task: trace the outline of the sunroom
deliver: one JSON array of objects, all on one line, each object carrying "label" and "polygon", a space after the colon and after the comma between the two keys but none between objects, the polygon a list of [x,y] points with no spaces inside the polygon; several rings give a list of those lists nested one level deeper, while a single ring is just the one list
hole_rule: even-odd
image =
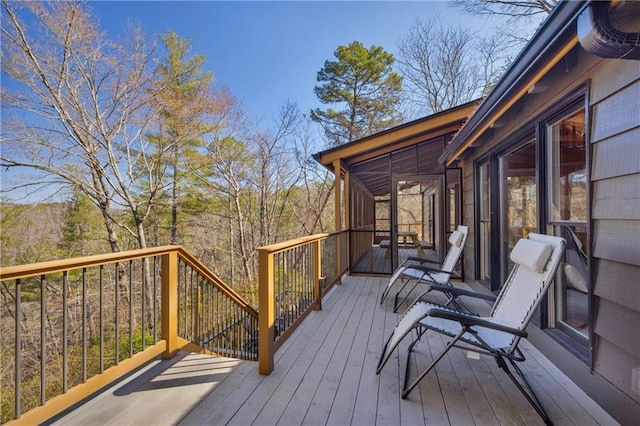
[{"label": "sunroom", "polygon": [[335,229],[349,229],[348,262],[351,274],[382,275],[390,274],[408,255],[442,260],[446,252],[448,235],[461,223],[462,214],[461,195],[461,169],[455,165],[446,167],[437,160],[478,104],[474,101],[341,146],[323,151],[315,155],[317,161],[335,173]]}]

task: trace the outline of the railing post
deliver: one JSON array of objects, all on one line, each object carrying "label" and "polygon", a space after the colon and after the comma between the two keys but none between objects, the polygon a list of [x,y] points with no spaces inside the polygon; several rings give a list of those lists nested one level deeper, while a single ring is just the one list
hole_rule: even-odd
[{"label": "railing post", "polygon": [[178,349],[178,285],[178,258],[176,250],[162,256],[162,285],[161,289],[162,305],[162,336],[166,343],[166,348],[162,355],[162,359],[170,359],[177,353]]},{"label": "railing post", "polygon": [[258,352],[259,368],[259,374],[268,375],[274,370],[274,340],[275,334],[274,325],[275,321],[274,316],[275,309],[274,304],[274,255],[267,250],[258,249],[259,257],[259,344]]},{"label": "railing post", "polygon": [[313,244],[313,260],[314,258],[313,266],[313,283],[314,287],[313,290],[313,294],[315,302],[315,310],[322,310],[322,293],[320,287],[320,282],[322,278],[322,239],[317,239]]}]

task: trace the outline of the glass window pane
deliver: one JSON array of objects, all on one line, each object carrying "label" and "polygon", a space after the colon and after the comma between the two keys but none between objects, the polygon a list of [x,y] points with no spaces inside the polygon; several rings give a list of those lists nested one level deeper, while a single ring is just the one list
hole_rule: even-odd
[{"label": "glass window pane", "polygon": [[580,110],[547,126],[548,154],[549,208],[549,216],[552,221],[576,221],[585,222],[587,218],[587,192],[586,159],[585,118],[585,110]]},{"label": "glass window pane", "polygon": [[558,319],[585,337],[588,332],[588,306],[590,281],[587,262],[588,256],[587,231],[585,226],[562,226],[553,226],[555,235],[563,237],[567,241],[564,257],[558,269],[558,273],[556,277],[556,294],[558,313]]},{"label": "glass window pane", "polygon": [[537,195],[536,172],[536,156],[535,141],[531,141],[522,147],[505,155],[501,160],[501,183],[502,227],[501,238],[502,242],[501,257],[503,265],[500,284],[503,284],[509,272],[513,265],[509,258],[509,254],[519,239],[524,237],[537,229]]},{"label": "glass window pane", "polygon": [[376,220],[375,229],[378,231],[390,231],[390,202],[375,202],[375,214]]},{"label": "glass window pane", "polygon": [[482,280],[490,280],[491,275],[490,271],[491,251],[491,247],[490,243],[491,239],[490,206],[490,185],[491,185],[489,169],[489,163],[485,163],[480,166],[479,171],[480,200],[479,201],[480,206],[479,229],[480,260],[479,277]]},{"label": "glass window pane", "polygon": [[480,168],[480,189],[481,193],[480,200],[480,220],[488,220],[490,216],[490,185],[489,164],[485,162]]}]

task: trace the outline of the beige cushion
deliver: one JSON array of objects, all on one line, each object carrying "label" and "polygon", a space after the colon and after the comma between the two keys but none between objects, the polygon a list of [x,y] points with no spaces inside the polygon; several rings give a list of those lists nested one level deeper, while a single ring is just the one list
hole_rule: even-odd
[{"label": "beige cushion", "polygon": [[464,236],[462,232],[455,230],[451,235],[449,239],[449,243],[454,246],[457,247],[461,247],[462,242]]},{"label": "beige cushion", "polygon": [[539,273],[543,272],[553,250],[550,245],[542,242],[525,239],[520,239],[511,252],[510,258],[513,262],[522,266],[532,271]]}]

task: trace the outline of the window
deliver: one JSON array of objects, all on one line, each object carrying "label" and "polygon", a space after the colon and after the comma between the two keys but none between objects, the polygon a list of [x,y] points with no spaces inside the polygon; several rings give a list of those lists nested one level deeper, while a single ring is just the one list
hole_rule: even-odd
[{"label": "window", "polygon": [[589,147],[587,134],[586,86],[579,89],[564,102],[553,107],[552,112],[536,118],[499,144],[497,148],[475,162],[476,238],[476,278],[495,293],[499,290],[512,266],[509,255],[516,242],[531,232],[539,232],[563,237],[567,243],[566,250],[548,297],[533,320],[551,336],[583,360],[588,360],[591,320],[593,314],[591,295],[589,212]]},{"label": "window", "polygon": [[565,238],[567,245],[564,258],[555,281],[555,298],[550,310],[549,327],[559,328],[586,340],[588,336],[590,278],[588,266],[589,249],[587,229],[588,197],[587,157],[585,131],[585,111],[583,107],[545,124],[545,129],[547,156],[547,204],[548,232]]},{"label": "window", "polygon": [[491,180],[489,162],[482,163],[478,170],[479,194],[478,206],[479,261],[478,277],[480,281],[490,282],[491,272],[490,266],[491,264]]},{"label": "window", "polygon": [[584,109],[547,126],[548,151],[549,203],[549,220],[558,221],[586,222],[587,216],[586,169],[586,157],[584,128],[585,120]]},{"label": "window", "polygon": [[534,139],[503,155],[500,159],[501,226],[501,257],[502,263],[500,283],[504,283],[513,265],[509,258],[509,254],[519,239],[525,237],[531,232],[537,230],[538,212],[537,206],[536,157],[536,145]]},{"label": "window", "polygon": [[429,192],[424,198],[424,203],[425,203],[423,211],[424,216],[423,225],[423,239],[431,248],[435,247],[435,241],[436,207],[436,196],[435,192]]}]

